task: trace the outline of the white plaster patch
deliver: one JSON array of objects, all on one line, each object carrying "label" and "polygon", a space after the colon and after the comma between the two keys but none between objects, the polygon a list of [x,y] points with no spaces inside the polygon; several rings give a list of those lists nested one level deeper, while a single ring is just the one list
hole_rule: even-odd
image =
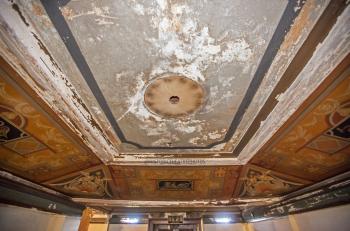
[{"label": "white plaster patch", "polygon": [[[142,15],[145,20],[149,20],[151,26],[154,30],[155,34],[145,35],[145,40],[151,45],[151,49],[146,52],[150,55],[160,58],[151,65],[150,74],[146,76],[142,73],[142,78],[136,78],[137,82],[134,95],[128,98],[128,108],[118,120],[122,119],[129,113],[133,114],[138,120],[142,122],[140,128],[145,131],[148,136],[160,136],[158,140],[152,143],[158,145],[172,142],[169,138],[171,132],[177,131],[185,135],[190,134],[198,136],[188,140],[187,142],[193,144],[204,144],[209,140],[217,140],[223,136],[219,132],[208,135],[201,134],[206,125],[204,121],[200,120],[194,120],[194,117],[187,120],[176,120],[163,118],[150,112],[144,105],[144,92],[147,87],[147,80],[149,80],[172,73],[183,75],[195,81],[206,81],[206,71],[212,65],[216,65],[220,68],[233,62],[238,62],[245,66],[250,66],[250,61],[253,56],[253,52],[248,42],[243,36],[238,38],[232,39],[232,32],[226,31],[217,39],[212,36],[210,32],[209,25],[201,24],[198,17],[198,12],[192,8],[185,2],[174,3],[170,4],[167,0],[156,0],[147,5],[140,1],[130,0],[127,3],[135,14]],[[210,99],[200,113],[207,113],[215,110],[216,106],[233,96],[234,92],[228,91],[221,94],[219,90],[222,85],[229,86],[233,78],[228,78],[231,80],[223,80],[224,84],[220,82],[210,90]]]},{"label": "white plaster patch", "polygon": [[221,138],[222,134],[221,134],[217,131],[212,132],[208,133],[209,140],[210,139],[215,140]]},{"label": "white plaster patch", "polygon": [[91,6],[92,9],[88,11],[84,12],[76,12],[71,8],[67,6],[63,7],[60,8],[61,11],[64,17],[69,20],[73,20],[80,17],[92,15],[96,16],[95,21],[96,21],[98,25],[107,25],[114,24],[114,21],[117,20],[117,17],[111,16],[109,7],[106,6],[102,7],[97,7],[93,2]]},{"label": "white plaster patch", "polygon": [[[212,150],[221,151],[223,148],[224,150],[224,148],[226,144],[227,143],[223,143],[221,144],[216,145],[210,149]],[[221,156],[220,155],[220,154],[216,154],[215,157]]]},{"label": "white plaster patch", "polygon": [[96,18],[95,21],[98,25],[114,25],[114,22],[112,21],[107,20],[104,18]]},{"label": "white plaster patch", "polygon": [[183,126],[179,127],[176,127],[176,130],[186,133],[192,133],[196,131],[196,127],[194,126]]},{"label": "white plaster patch", "polygon": [[157,140],[154,142],[152,142],[152,146],[160,146],[166,144],[171,143],[171,139],[169,138],[162,138],[158,140]]},{"label": "white plaster patch", "polygon": [[167,73],[175,73],[184,75],[196,81],[205,81],[204,73],[211,64],[218,64],[229,63],[234,61],[241,62],[248,62],[253,53],[247,41],[243,38],[233,40],[229,40],[228,31],[225,35],[225,42],[210,36],[209,27],[204,25],[199,26],[196,12],[185,3],[168,4],[167,1],[161,1],[156,1],[157,4],[153,7],[146,7],[133,1],[129,4],[134,11],[141,15],[140,9],[142,9],[142,15],[146,15],[150,17],[152,27],[158,31],[158,36],[146,38],[153,46],[157,56],[163,57],[152,69],[151,77],[153,77]]},{"label": "white plaster patch", "polygon": [[166,124],[163,122],[155,122],[148,120],[146,120],[141,126],[140,128],[146,131],[147,136],[160,136],[169,135],[169,133]]},{"label": "white plaster patch", "polygon": [[[219,98],[220,99],[214,100],[209,100],[204,108],[204,110],[202,110],[201,114],[207,113],[213,111],[218,104],[223,102],[224,101],[230,99],[234,94],[230,91],[228,91]],[[212,87],[213,91],[211,91],[210,96],[211,99],[215,98],[218,93],[218,88],[216,87]]]},{"label": "white plaster patch", "polygon": [[143,15],[145,14],[145,10],[143,5],[136,3],[133,7],[134,12],[139,15]]},{"label": "white plaster patch", "polygon": [[199,137],[193,137],[195,138],[191,138],[189,141],[189,143],[197,145],[199,143],[197,142],[201,140],[201,138]]},{"label": "white plaster patch", "polygon": [[168,1],[166,0],[156,0],[156,1],[158,5],[161,9],[161,10],[165,10],[166,9],[168,5]]},{"label": "white plaster patch", "polygon": [[186,133],[200,132],[204,129],[202,127],[203,121],[199,120],[193,120],[183,121],[179,120],[175,122],[174,127],[177,131],[183,132]]},{"label": "white plaster patch", "polygon": [[179,141],[179,139],[176,135],[172,134],[172,136],[170,133],[168,137],[164,137],[153,142],[152,141],[152,146],[171,146],[173,142],[175,142]]},{"label": "white plaster patch", "polygon": [[[145,87],[145,83],[142,78],[144,75],[144,73],[139,73],[135,78],[136,80],[135,95],[129,98],[128,102],[129,106],[128,109],[116,120],[118,121],[124,118],[128,113],[132,113],[139,118],[143,119],[148,119],[151,115],[151,114],[148,109],[144,106],[143,102]],[[121,78],[125,72],[123,72],[116,75],[116,78]],[[154,118],[158,118],[159,120],[163,120],[159,117],[154,116]]]},{"label": "white plaster patch", "polygon": [[227,49],[224,51],[223,52],[221,57],[219,58],[224,62],[231,62],[234,60],[242,62],[247,62],[252,55],[252,52],[250,48],[249,50],[249,44],[243,39],[237,39],[237,40],[229,42],[225,45],[227,45]]},{"label": "white plaster patch", "polygon": [[91,108],[94,112],[95,114],[99,114],[98,115],[103,113],[100,109],[100,108],[96,106],[92,106]]}]

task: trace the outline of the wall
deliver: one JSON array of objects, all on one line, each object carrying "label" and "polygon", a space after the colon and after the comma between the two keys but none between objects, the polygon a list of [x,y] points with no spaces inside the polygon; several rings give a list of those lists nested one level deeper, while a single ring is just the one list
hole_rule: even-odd
[{"label": "wall", "polygon": [[256,222],[252,223],[248,225],[244,224],[232,224],[214,225],[210,224],[204,225],[204,231],[224,231],[228,230],[233,231],[346,231],[350,230],[350,204],[346,205],[329,208],[293,215],[289,215],[291,216]]},{"label": "wall", "polygon": [[35,209],[31,209],[14,206],[4,205],[6,204],[0,204],[0,227],[1,231],[51,231],[77,231],[79,226],[80,221],[80,217],[72,217],[45,212],[40,211]]},{"label": "wall", "polygon": [[90,223],[88,230],[89,231],[107,231],[108,229],[108,224],[92,224]]},{"label": "wall", "polygon": [[335,207],[327,209],[319,210],[301,214],[298,214],[294,216],[300,231],[308,230],[327,231],[331,230],[332,231],[346,231],[350,230],[350,204],[348,205]]},{"label": "wall", "polygon": [[[226,224],[218,225],[208,224],[204,225],[204,231],[290,231],[348,231],[350,226],[350,204],[341,206],[298,214],[276,219],[251,223],[249,226],[245,224]],[[72,217],[39,211],[38,210],[0,204],[0,227],[1,231],[17,231],[21,230],[28,231],[77,231],[79,226],[80,217]],[[110,224],[107,231],[147,231],[147,224],[136,224],[130,225],[114,224]],[[89,231],[107,230],[107,227],[93,225],[89,227]]]},{"label": "wall", "polygon": [[[350,230],[350,204],[324,209],[293,215],[286,217],[279,218],[246,224],[204,224],[204,231],[346,231]],[[109,226],[109,231],[147,231],[147,225],[120,225],[114,224]]]},{"label": "wall", "polygon": [[350,230],[350,204],[346,205],[329,208],[288,216],[288,217],[264,221],[252,223],[255,231],[331,231],[346,231]]},{"label": "wall", "polygon": [[294,231],[291,226],[289,221],[288,217],[283,217],[285,218],[281,218],[270,220],[259,222],[253,223],[252,225],[255,231]]},{"label": "wall", "polygon": [[204,231],[244,231],[243,226],[242,224],[223,224],[219,225],[215,224],[204,224]]},{"label": "wall", "polygon": [[108,231],[147,231],[148,227],[148,224],[115,224],[110,224],[109,227]]}]

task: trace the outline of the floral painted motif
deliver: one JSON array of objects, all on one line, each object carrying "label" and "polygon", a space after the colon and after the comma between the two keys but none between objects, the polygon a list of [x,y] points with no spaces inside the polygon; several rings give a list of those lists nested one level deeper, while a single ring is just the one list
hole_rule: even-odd
[{"label": "floral painted motif", "polygon": [[108,184],[110,178],[106,177],[105,171],[103,167],[94,168],[89,170],[82,171],[68,176],[58,180],[54,180],[52,183],[48,182],[47,184],[52,187],[60,191],[65,192],[69,194],[80,196],[88,196],[101,198],[108,197],[112,197]]},{"label": "floral painted motif", "polygon": [[238,197],[249,197],[247,198],[261,197],[278,196],[288,192],[294,191],[304,185],[308,182],[295,178],[278,173],[252,165],[247,165],[243,171],[237,191]]}]

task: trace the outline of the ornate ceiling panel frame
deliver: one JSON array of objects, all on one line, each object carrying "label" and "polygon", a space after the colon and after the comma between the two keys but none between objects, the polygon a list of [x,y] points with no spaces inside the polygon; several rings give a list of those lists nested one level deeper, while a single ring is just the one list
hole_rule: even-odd
[{"label": "ornate ceiling panel frame", "polygon": [[294,20],[298,15],[303,6],[304,2],[292,0],[293,1],[288,1],[287,5],[264,54],[260,62],[243,100],[239,106],[237,112],[234,116],[223,140],[213,142],[206,146],[177,146],[173,147],[169,146],[153,146],[143,145],[128,139],[123,132],[116,118],[115,118],[104,94],[100,88],[94,75],[82,51],[78,44],[77,39],[72,31],[61,10],[68,2],[52,1],[41,1],[47,14],[60,37],[79,70],[98,102],[100,107],[103,111],[116,134],[122,143],[133,145],[139,149],[152,150],[175,150],[190,151],[194,149],[205,150],[209,150],[217,145],[226,144],[233,136],[245,112],[256,93],[263,79],[284,39],[285,35],[289,32]]},{"label": "ornate ceiling panel frame", "polygon": [[[331,72],[347,55],[350,43],[344,34],[344,28],[348,30],[349,7],[346,8],[345,1],[338,5],[334,6],[332,1],[310,1],[306,2],[276,54],[261,86],[251,103],[246,113],[255,118],[248,129],[247,126],[238,128],[240,134],[235,134],[228,143],[239,141],[238,146],[232,151],[228,145],[221,151],[214,153],[188,153],[178,150],[174,153],[164,151],[164,153],[129,153],[124,155],[118,151],[119,138],[110,131],[109,124],[86,106],[77,91],[52,57],[40,38],[39,34],[16,1],[1,2],[1,24],[0,31],[2,39],[0,50],[2,57],[14,68],[18,71],[23,82],[48,104],[55,113],[61,116],[61,118],[104,163],[108,163],[132,165],[220,165],[245,164],[295,111],[307,98],[327,77]],[[269,97],[260,97],[265,86],[269,86],[271,82],[275,83],[275,89]],[[262,106],[254,107],[254,105],[267,105],[273,102],[269,111]],[[328,22],[326,27],[319,26],[324,21]],[[245,121],[246,125],[251,122]],[[285,50],[289,50],[287,55]]]}]

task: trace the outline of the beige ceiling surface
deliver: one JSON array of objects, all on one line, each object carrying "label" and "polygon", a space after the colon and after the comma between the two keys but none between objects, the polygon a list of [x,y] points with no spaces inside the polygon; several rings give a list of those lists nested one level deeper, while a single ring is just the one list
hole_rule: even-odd
[{"label": "beige ceiling surface", "polygon": [[[269,43],[276,32],[277,25],[284,20],[283,13],[288,10],[295,12],[299,9],[292,9],[286,1],[174,1],[159,0],[150,1],[54,1],[43,6],[40,1],[30,1],[24,3],[33,14],[28,15],[39,31],[42,41],[47,47],[53,57],[72,82],[89,107],[103,120],[108,121],[121,142],[119,150],[124,153],[171,153],[188,152],[195,153],[223,151],[225,145],[233,136],[241,118],[235,115],[244,113],[249,102],[247,90],[253,79],[262,77],[256,75],[265,53],[271,53],[271,49],[267,52]],[[145,105],[144,94],[148,86],[157,79],[174,75],[180,75],[196,82],[203,88],[203,99],[197,109],[181,117],[171,118],[155,113]],[[235,144],[231,142],[225,150],[232,150]],[[254,94],[258,88],[253,86],[249,94]],[[264,59],[273,59],[273,54],[267,54]],[[176,89],[172,89],[176,97]]]}]

